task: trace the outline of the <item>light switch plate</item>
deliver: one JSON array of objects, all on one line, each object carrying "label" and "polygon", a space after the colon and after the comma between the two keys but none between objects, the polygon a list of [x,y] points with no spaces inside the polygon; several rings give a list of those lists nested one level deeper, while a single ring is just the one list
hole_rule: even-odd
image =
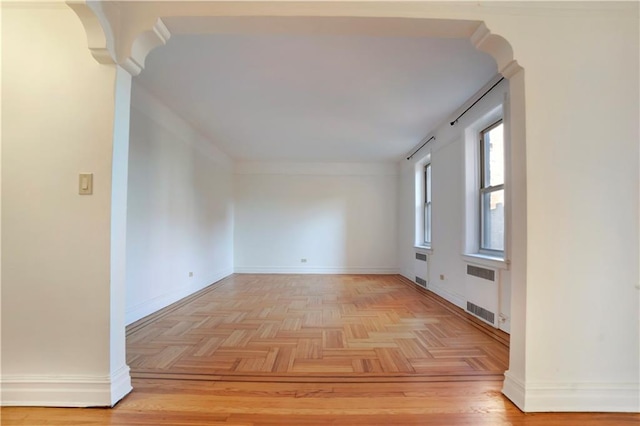
[{"label": "light switch plate", "polygon": [[93,173],[81,173],[79,176],[79,195],[91,195],[93,192]]}]

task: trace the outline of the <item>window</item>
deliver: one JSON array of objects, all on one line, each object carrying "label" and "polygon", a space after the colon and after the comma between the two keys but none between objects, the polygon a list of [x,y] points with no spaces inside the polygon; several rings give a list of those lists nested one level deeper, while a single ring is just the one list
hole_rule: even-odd
[{"label": "window", "polygon": [[504,136],[503,121],[499,120],[480,132],[480,143],[479,152],[480,168],[479,207],[480,219],[479,252],[496,256],[503,256],[504,250],[505,208],[504,173],[505,169],[504,156]]},{"label": "window", "polygon": [[432,182],[431,153],[427,154],[414,164],[415,190],[415,213],[414,244],[416,247],[430,252],[432,244]]},{"label": "window", "polygon": [[481,109],[477,109],[464,130],[464,228],[462,254],[465,260],[478,264],[507,269],[508,265],[509,237],[509,213],[508,196],[505,188],[509,186],[509,157],[504,153],[509,151],[508,117],[504,115],[503,103],[498,103],[505,98],[495,98],[491,105],[486,105]]},{"label": "window", "polygon": [[423,214],[424,224],[424,246],[430,246],[431,244],[432,212],[431,182],[431,163],[425,165],[424,170],[424,210]]}]

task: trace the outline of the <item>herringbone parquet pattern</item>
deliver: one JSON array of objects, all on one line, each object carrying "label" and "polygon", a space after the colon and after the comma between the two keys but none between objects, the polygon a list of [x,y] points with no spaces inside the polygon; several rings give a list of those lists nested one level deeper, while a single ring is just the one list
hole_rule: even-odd
[{"label": "herringbone parquet pattern", "polygon": [[444,376],[470,379],[502,374],[507,367],[509,347],[475,327],[461,315],[456,315],[444,306],[396,276],[258,275],[234,275],[209,288],[187,301],[168,308],[151,321],[142,321],[129,328],[127,346],[128,358],[134,377],[211,377],[231,376],[235,379],[244,376],[266,380],[334,377],[383,380],[401,377],[410,379]]}]

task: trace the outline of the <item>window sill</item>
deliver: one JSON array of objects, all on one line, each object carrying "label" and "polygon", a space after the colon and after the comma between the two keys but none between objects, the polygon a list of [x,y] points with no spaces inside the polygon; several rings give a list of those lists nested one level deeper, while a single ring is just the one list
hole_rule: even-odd
[{"label": "window sill", "polygon": [[509,268],[509,261],[502,258],[476,253],[467,253],[462,255],[462,257],[466,262],[481,266],[490,267],[499,269],[508,270]]},{"label": "window sill", "polygon": [[429,255],[433,254],[433,250],[431,246],[415,245],[414,244],[414,248],[420,252],[425,254],[429,254]]}]

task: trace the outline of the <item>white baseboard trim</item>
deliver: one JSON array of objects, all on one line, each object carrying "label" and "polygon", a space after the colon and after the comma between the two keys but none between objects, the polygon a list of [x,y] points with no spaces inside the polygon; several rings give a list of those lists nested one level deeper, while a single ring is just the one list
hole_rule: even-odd
[{"label": "white baseboard trim", "polygon": [[125,324],[128,325],[169,305],[202,289],[232,274],[234,269],[230,267],[217,272],[209,279],[197,285],[186,286],[170,292],[159,295],[130,307],[126,307],[125,318]]},{"label": "white baseboard trim", "polygon": [[347,267],[345,268],[339,267],[259,267],[235,267],[235,273],[256,274],[381,274],[398,274],[398,268],[378,268],[356,267]]},{"label": "white baseboard trim", "polygon": [[525,388],[524,412],[640,412],[640,383],[534,383],[530,384],[526,383]]},{"label": "white baseboard trim", "polygon": [[125,365],[110,376],[9,376],[2,377],[0,384],[2,400],[0,402],[0,406],[35,406],[58,407],[111,407],[132,390],[129,367]]},{"label": "white baseboard trim", "polygon": [[407,270],[401,269],[399,274],[411,281],[414,282],[415,276],[413,277],[411,277],[411,272],[413,271],[407,272]]},{"label": "white baseboard trim", "polygon": [[[428,282],[426,289],[434,293],[464,310],[466,307],[466,300],[464,297],[448,291],[442,288],[432,284]],[[404,271],[400,273],[403,276],[414,283],[415,283],[415,276],[410,276]],[[415,285],[418,286],[418,284]]]},{"label": "white baseboard trim", "polygon": [[119,402],[123,398],[133,390],[131,382],[130,370],[129,366],[125,364],[118,370],[111,375],[111,406],[113,406]]},{"label": "white baseboard trim", "polygon": [[503,384],[502,393],[517,406],[520,410],[525,411],[525,390],[523,382],[513,376],[508,369],[504,374],[505,378]]},{"label": "white baseboard trim", "polygon": [[429,283],[426,288],[431,291],[457,306],[464,310],[466,309],[466,298],[457,294],[451,292],[443,288],[433,284]]}]

